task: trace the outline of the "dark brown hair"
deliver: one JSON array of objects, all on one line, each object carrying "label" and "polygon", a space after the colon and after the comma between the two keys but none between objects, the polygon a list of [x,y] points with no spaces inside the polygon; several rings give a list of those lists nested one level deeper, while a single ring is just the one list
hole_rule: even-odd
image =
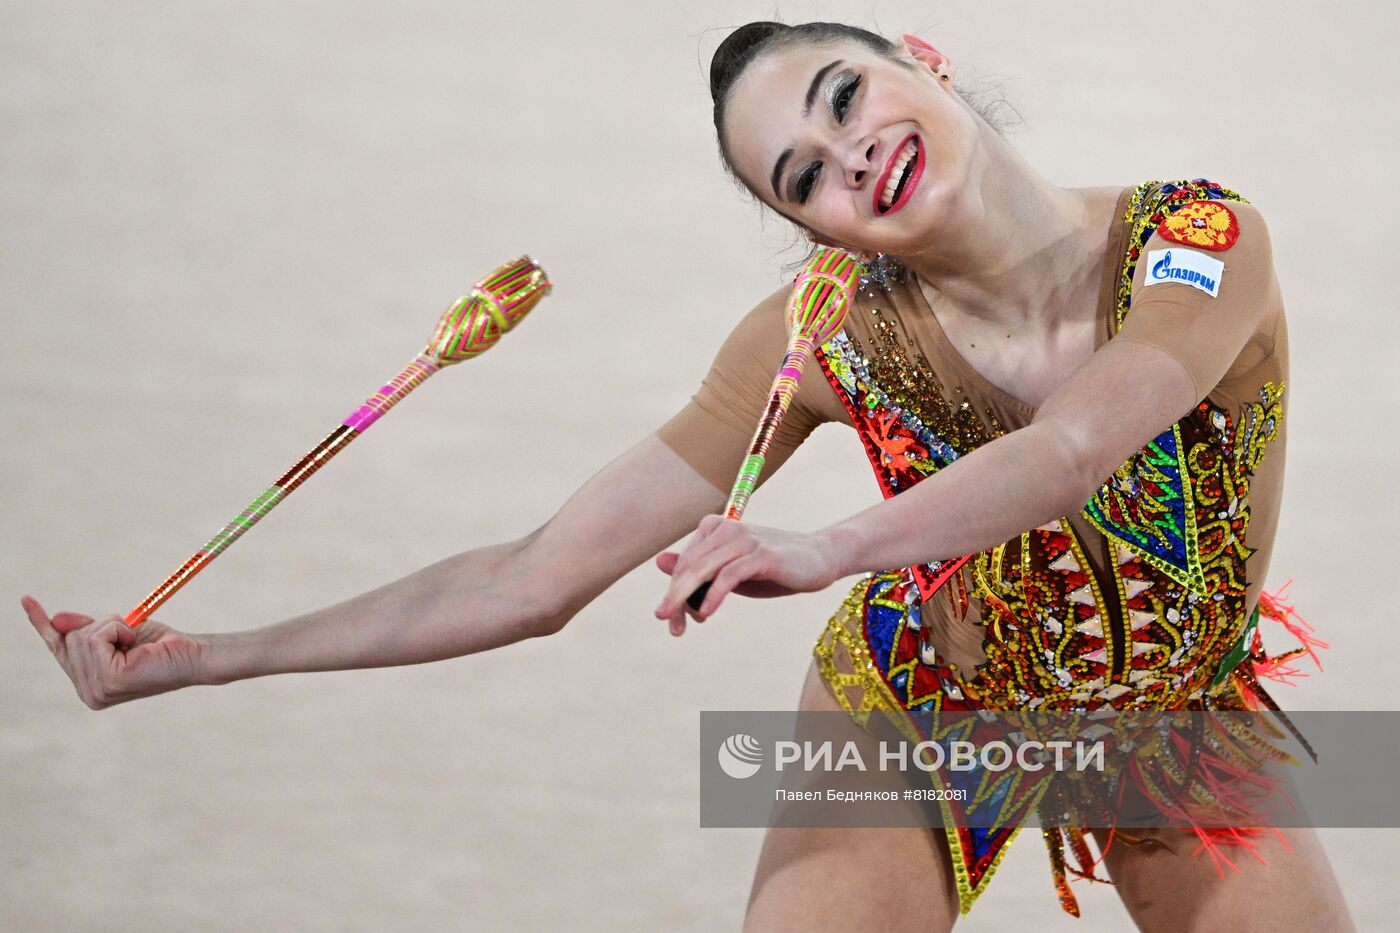
[{"label": "dark brown hair", "polygon": [[733,85],[749,64],[762,54],[800,42],[821,43],[847,40],[858,42],[891,59],[895,58],[898,47],[886,38],[863,28],[838,23],[814,22],[792,25],[768,21],[757,21],[741,26],[730,33],[715,51],[710,64],[710,88],[713,104],[713,116],[721,157],[726,168],[737,178],[723,128],[726,102]]}]

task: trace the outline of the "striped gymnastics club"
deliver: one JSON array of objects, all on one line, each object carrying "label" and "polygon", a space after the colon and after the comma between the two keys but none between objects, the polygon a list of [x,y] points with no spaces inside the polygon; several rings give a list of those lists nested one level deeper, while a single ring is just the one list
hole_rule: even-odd
[{"label": "striped gymnastics club", "polygon": [[[863,266],[845,250],[824,247],[816,253],[796,280],[787,304],[789,339],[783,362],[771,386],[769,398],[735,482],[723,513],[725,519],[739,522],[762,471],[769,446],[796,393],[807,360],[816,346],[823,344],[840,330],[851,302],[856,279]],[[712,583],[706,581],[687,598],[687,604],[697,613]]]},{"label": "striped gymnastics club", "polygon": [[405,368],[357,409],[152,592],[124,618],[127,625],[134,629],[208,564],[384,414],[430,376],[446,366],[478,356],[496,344],[504,333],[512,329],[552,288],[545,271],[527,255],[501,267],[475,285],[470,293],[459,298],[444,312],[429,343]]}]

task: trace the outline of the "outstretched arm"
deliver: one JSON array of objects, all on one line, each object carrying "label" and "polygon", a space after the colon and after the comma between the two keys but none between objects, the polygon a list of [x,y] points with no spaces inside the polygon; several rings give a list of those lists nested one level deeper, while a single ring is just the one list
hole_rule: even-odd
[{"label": "outstretched arm", "polygon": [[580,488],[548,523],[520,540],[464,552],[346,602],[264,628],[224,634],[183,634],[151,620],[132,630],[115,615],[100,621],[68,612],[49,617],[36,601],[25,597],[25,610],[86,703],[94,709],[195,684],[213,684],[277,673],[377,667],[421,663],[478,652],[556,631],[617,579],[694,527],[700,517],[720,507],[725,495],[653,435],[601,470]]}]

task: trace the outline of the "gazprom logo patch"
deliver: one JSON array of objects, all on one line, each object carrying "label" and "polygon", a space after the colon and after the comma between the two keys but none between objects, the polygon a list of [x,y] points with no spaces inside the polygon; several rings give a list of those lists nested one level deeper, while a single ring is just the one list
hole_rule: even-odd
[{"label": "gazprom logo patch", "polygon": [[1160,284],[1173,282],[1190,285],[1203,291],[1213,297],[1217,297],[1225,263],[1196,250],[1180,248],[1148,251],[1149,264],[1146,285]]}]

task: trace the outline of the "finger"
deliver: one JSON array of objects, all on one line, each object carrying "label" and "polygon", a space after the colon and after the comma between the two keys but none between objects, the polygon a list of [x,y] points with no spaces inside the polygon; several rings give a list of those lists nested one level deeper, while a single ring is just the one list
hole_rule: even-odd
[{"label": "finger", "polygon": [[698,588],[708,581],[712,581],[717,573],[728,563],[753,551],[757,546],[757,541],[750,537],[743,537],[715,549],[685,571],[673,573],[671,585],[661,607],[665,615],[675,609],[690,612],[697,621],[703,621],[706,614],[702,612],[696,613],[689,605],[689,597]]},{"label": "finger", "polygon": [[674,576],[683,573],[715,548],[722,545],[724,536],[723,532],[718,531],[702,536],[697,534],[681,550],[670,572]]},{"label": "finger", "polygon": [[42,637],[52,652],[57,654],[62,646],[62,636],[54,627],[46,612],[38,601],[27,595],[22,598],[21,603],[31,624]]},{"label": "finger", "polygon": [[124,622],[120,617],[113,616],[103,621],[92,633],[88,640],[92,650],[90,675],[92,679],[93,697],[103,703],[109,702],[113,683],[114,668],[125,658],[117,656],[137,643],[138,633]]},{"label": "finger", "polygon": [[705,617],[709,617],[720,607],[726,596],[742,583],[763,572],[766,566],[762,555],[750,554],[739,558],[726,565],[715,577],[700,608],[700,614]]},{"label": "finger", "polygon": [[688,629],[689,621],[699,622],[703,621],[686,607],[682,601],[668,617],[668,624],[674,634],[678,636],[683,635]]},{"label": "finger", "polygon": [[691,540],[682,551],[676,570],[681,573],[695,561],[702,558],[716,548],[747,534],[748,530],[737,521],[727,520],[717,515],[708,515],[703,518]]},{"label": "finger", "polygon": [[54,628],[61,634],[65,636],[94,622],[94,618],[80,613],[60,612],[55,615],[52,620]]},{"label": "finger", "polygon": [[683,618],[697,623],[703,623],[705,620],[698,612],[689,605],[689,598],[682,600],[678,607],[678,611]]},{"label": "finger", "polygon": [[110,660],[114,650],[104,638],[113,637],[114,627],[118,625],[125,626],[120,616],[112,615],[95,625],[85,625],[69,634],[65,640],[68,651],[70,674],[81,697],[92,709],[100,709],[107,705],[106,689],[107,681],[104,677],[110,665]]},{"label": "finger", "polygon": [[667,616],[663,617],[668,625],[668,629],[673,636],[678,637],[682,636],[688,627],[684,615],[679,612],[675,612]]},{"label": "finger", "polygon": [[64,667],[80,696],[86,701],[90,694],[90,647],[87,642],[85,629],[79,628],[64,639],[65,650]]},{"label": "finger", "polygon": [[677,615],[681,620],[683,625],[688,626],[689,622],[701,623],[705,620],[701,617],[682,600],[677,609]]},{"label": "finger", "polygon": [[120,616],[111,616],[103,622],[93,634],[94,643],[107,658],[119,650],[123,651],[138,644],[139,633],[125,622]]},{"label": "finger", "polygon": [[[713,545],[702,553],[684,553],[671,570],[671,582],[656,611],[658,618],[665,618],[684,611],[687,607],[686,602],[695,589],[709,579],[708,573],[722,564],[726,550],[720,545]],[[732,543],[727,547],[731,549],[736,545]]]},{"label": "finger", "polygon": [[672,576],[672,583],[654,613],[657,618],[669,620],[674,635],[683,634],[687,616],[700,623],[704,619],[688,605],[689,596],[728,558],[714,556],[716,551],[727,545],[744,549],[756,546],[756,541],[736,522],[728,521],[717,515],[709,515],[702,519],[695,536],[683,553],[665,552],[657,557],[657,566]]}]

